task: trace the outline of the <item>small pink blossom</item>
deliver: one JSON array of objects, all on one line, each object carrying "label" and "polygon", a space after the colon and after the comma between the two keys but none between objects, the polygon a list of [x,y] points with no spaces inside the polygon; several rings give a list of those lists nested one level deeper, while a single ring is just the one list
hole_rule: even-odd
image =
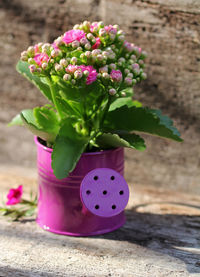
[{"label": "small pink blossom", "polygon": [[67,73],[73,74],[78,68],[78,66],[70,64],[69,64],[66,69],[65,69]]},{"label": "small pink blossom", "polygon": [[105,26],[104,28],[108,34],[109,33],[116,34],[117,33],[117,29],[112,26],[114,25],[107,25],[109,26]]},{"label": "small pink blossom", "polygon": [[54,49],[55,50],[59,50],[58,46],[57,45],[55,41],[52,45],[52,46]]},{"label": "small pink blossom", "polygon": [[76,40],[80,42],[81,39],[86,37],[85,34],[86,33],[82,30],[77,29],[75,30],[71,30],[65,33],[63,38],[63,42],[65,42],[67,44],[71,43]]},{"label": "small pink blossom", "polygon": [[122,74],[120,70],[112,70],[110,74],[111,77],[114,82],[120,82],[122,79]]},{"label": "small pink blossom", "polygon": [[37,43],[34,47],[35,54],[41,53],[40,52],[40,50],[38,45]]},{"label": "small pink blossom", "polygon": [[88,85],[94,82],[95,80],[96,82],[97,77],[97,73],[96,69],[93,68],[93,66],[89,65],[88,66],[82,65],[78,67],[81,68],[82,72],[87,71],[89,72],[89,75],[87,76],[86,83]]},{"label": "small pink blossom", "polygon": [[134,44],[132,43],[127,42],[129,41],[124,41],[124,44],[123,44],[127,51],[130,52],[134,49]]},{"label": "small pink blossom", "polygon": [[96,39],[96,43],[92,46],[92,49],[96,49],[99,48],[99,47],[101,43],[100,38],[97,37]]},{"label": "small pink blossom", "polygon": [[6,205],[13,205],[18,204],[21,200],[23,192],[23,187],[21,184],[18,188],[14,189],[13,188],[9,190],[9,194],[8,192],[7,196],[8,202],[7,200]]},{"label": "small pink blossom", "polygon": [[37,54],[34,58],[34,59],[37,64],[37,65],[41,66],[43,62],[47,62],[48,64],[49,59],[50,59],[48,55],[45,53],[39,53],[41,54]]}]

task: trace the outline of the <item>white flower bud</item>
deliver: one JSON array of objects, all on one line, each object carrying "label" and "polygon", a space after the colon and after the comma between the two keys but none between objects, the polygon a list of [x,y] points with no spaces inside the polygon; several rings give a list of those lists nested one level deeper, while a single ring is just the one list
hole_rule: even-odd
[{"label": "white flower bud", "polygon": [[83,49],[80,45],[77,49],[78,51],[82,51]]},{"label": "white flower bud", "polygon": [[115,24],[117,25],[113,25],[114,28],[118,30],[119,29],[119,25]]},{"label": "white flower bud", "polygon": [[59,64],[55,64],[55,70],[58,71],[62,70],[63,67]]},{"label": "white flower bud", "polygon": [[86,56],[85,55],[83,52],[80,56],[81,60],[82,59]]},{"label": "white flower bud", "polygon": [[83,45],[85,45],[90,42],[85,38],[82,38],[80,41],[80,43]]},{"label": "white flower bud", "polygon": [[112,89],[109,89],[109,94],[112,96],[116,94],[116,90],[114,88],[110,88]]},{"label": "white flower bud", "polygon": [[97,54],[97,58],[100,62],[101,61],[104,59],[103,55],[99,54],[98,56]]},{"label": "white flower bud", "polygon": [[48,64],[44,62],[42,65],[42,69],[45,70],[48,66]]},{"label": "white flower bud", "polygon": [[23,51],[21,54],[21,56],[27,56],[28,55],[27,51]]},{"label": "white flower bud", "polygon": [[41,73],[42,71],[42,69],[41,68],[37,68],[36,71],[36,72]]},{"label": "white flower bud", "polygon": [[74,64],[78,63],[77,62],[77,58],[76,57],[72,57],[71,59],[71,63]]},{"label": "white flower bud", "polygon": [[103,28],[104,26],[103,20],[102,22],[101,20],[98,24],[99,29],[100,28]]},{"label": "white flower bud", "polygon": [[126,93],[125,92],[121,92],[121,96],[124,97],[126,97]]},{"label": "white flower bud", "polygon": [[63,77],[63,78],[65,81],[69,81],[71,78],[70,74],[65,74]]},{"label": "white flower bud", "polygon": [[87,36],[88,39],[90,40],[94,39],[94,37],[92,33],[88,33]]},{"label": "white flower bud", "polygon": [[134,62],[136,60],[136,56],[135,55],[131,55],[130,59],[131,58]]},{"label": "white flower bud", "polygon": [[135,79],[131,80],[133,81],[133,85],[135,85],[137,82],[137,80]]},{"label": "white flower bud", "polygon": [[34,73],[36,70],[36,66],[34,65],[30,65],[29,68],[31,73]]},{"label": "white flower bud", "polygon": [[88,43],[85,45],[85,49],[90,50],[91,49],[91,45],[92,44]]},{"label": "white flower bud", "polygon": [[100,29],[99,34],[99,36],[105,36],[107,32],[106,31],[105,29]]},{"label": "white flower bud", "polygon": [[20,60],[21,59],[23,61],[28,61],[28,57],[26,56],[21,56]]},{"label": "white flower bud", "polygon": [[121,57],[121,59],[120,57],[118,61],[124,63],[126,61],[125,58]]},{"label": "white flower bud", "polygon": [[36,45],[39,47],[39,48],[43,46],[44,43],[41,42]]},{"label": "white flower bud", "polygon": [[89,71],[88,70],[84,70],[84,72],[83,72],[86,77],[89,75]]},{"label": "white flower bud", "polygon": [[91,52],[90,51],[86,51],[85,54],[85,55],[87,58],[91,57]]},{"label": "white flower bud", "polygon": [[115,34],[110,33],[110,35],[109,36],[112,41],[114,41],[114,40],[116,36]]},{"label": "white flower bud", "polygon": [[130,72],[130,70],[128,69],[126,69],[124,70],[125,74],[131,73]]},{"label": "white flower bud", "polygon": [[72,79],[71,82],[74,86],[76,84],[76,80]]},{"label": "white flower bud", "polygon": [[103,50],[102,55],[107,58],[109,56],[109,52],[108,51],[104,51]]},{"label": "white flower bud", "polygon": [[116,64],[112,63],[110,65],[109,63],[109,68],[114,69],[116,69]]},{"label": "white flower bud", "polygon": [[146,73],[142,73],[141,75],[141,79],[144,80],[147,78],[147,74]]},{"label": "white flower bud", "polygon": [[92,56],[96,56],[100,54],[101,54],[101,50],[97,49],[96,49],[92,51]]},{"label": "white flower bud", "polygon": [[33,55],[35,52],[34,48],[35,47],[31,46],[27,48],[29,49],[27,51],[29,55]]},{"label": "white flower bud", "polygon": [[77,69],[74,73],[74,75],[75,79],[79,79],[82,78],[82,72],[78,70]]},{"label": "white flower bud", "polygon": [[35,62],[33,58],[29,58],[28,60],[28,64],[29,62],[30,64]]},{"label": "white flower bud", "polygon": [[72,42],[72,48],[76,48],[79,47],[80,44],[79,41],[76,40]]},{"label": "white flower bud", "polygon": [[90,22],[88,21],[84,21],[83,23],[83,27],[87,29],[90,29]]},{"label": "white flower bud", "polygon": [[110,77],[110,75],[108,73],[104,72],[103,74],[102,72],[102,77],[105,79],[109,79]]},{"label": "white flower bud", "polygon": [[76,24],[76,26],[75,24],[73,28],[74,30],[79,29],[80,25],[79,24]]},{"label": "white flower bud", "polygon": [[122,35],[125,36],[125,32],[123,30],[119,30],[117,33],[118,35]]},{"label": "white flower bud", "polygon": [[55,49],[57,50],[52,50],[51,52],[51,56],[54,58],[58,56],[60,54],[60,50]]},{"label": "white flower bud", "polygon": [[127,76],[127,77],[132,78],[133,78],[133,74],[132,73],[128,73]]},{"label": "white flower bud", "polygon": [[108,71],[108,65],[105,66],[100,68],[99,67],[99,72],[101,73],[105,73],[103,72],[107,73]]},{"label": "white flower bud", "polygon": [[69,64],[68,63],[66,59],[61,59],[60,61],[60,65],[64,67],[65,67]]}]

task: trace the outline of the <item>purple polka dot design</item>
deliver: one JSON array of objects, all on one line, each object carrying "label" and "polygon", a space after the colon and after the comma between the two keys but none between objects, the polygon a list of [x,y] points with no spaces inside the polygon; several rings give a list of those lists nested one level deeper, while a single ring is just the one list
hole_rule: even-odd
[{"label": "purple polka dot design", "polygon": [[119,173],[114,170],[107,168],[99,168],[89,172],[84,178],[81,184],[80,193],[82,201],[85,207],[92,213],[98,216],[105,217],[111,217],[116,215],[123,211],[127,204],[129,199],[129,189],[127,184],[124,178]]}]

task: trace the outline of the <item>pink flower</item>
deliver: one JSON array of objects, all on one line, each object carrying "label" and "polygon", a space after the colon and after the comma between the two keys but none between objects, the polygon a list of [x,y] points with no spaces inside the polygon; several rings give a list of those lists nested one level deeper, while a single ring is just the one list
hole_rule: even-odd
[{"label": "pink flower", "polygon": [[130,52],[134,49],[134,44],[132,43],[127,42],[129,41],[124,41],[124,44],[123,44],[127,51]]},{"label": "pink flower", "polygon": [[7,200],[6,205],[13,205],[18,204],[21,200],[23,192],[23,187],[21,184],[18,188],[14,189],[10,189],[8,194],[7,195],[8,202]]},{"label": "pink flower", "polygon": [[105,29],[107,33],[111,33],[116,34],[117,33],[117,29],[112,26],[114,25],[107,25],[109,26],[105,26],[104,29]]},{"label": "pink flower", "polygon": [[93,68],[93,66],[89,65],[88,66],[82,65],[78,67],[81,68],[82,72],[87,71],[89,72],[89,75],[87,76],[86,83],[88,85],[94,82],[95,80],[96,82],[97,77],[97,73],[96,69]]},{"label": "pink flower", "polygon": [[55,50],[59,50],[58,46],[57,46],[56,42],[53,42],[52,46],[54,49]]},{"label": "pink flower", "polygon": [[114,82],[120,82],[122,79],[122,74],[120,70],[112,70],[110,74],[111,77]]},{"label": "pink flower", "polygon": [[96,39],[96,43],[92,46],[92,49],[96,49],[99,48],[99,47],[101,43],[100,38],[97,37]]},{"label": "pink flower", "polygon": [[68,44],[76,40],[79,41],[83,38],[85,38],[85,32],[82,30],[76,29],[78,30],[71,30],[65,33],[63,39],[63,43],[64,41],[67,45]]},{"label": "pink flower", "polygon": [[38,45],[37,43],[34,47],[35,54],[40,53],[40,50]]},{"label": "pink flower", "polygon": [[47,64],[49,60],[49,56],[45,53],[39,53],[41,54],[37,54],[34,58],[35,62],[40,66],[41,66],[43,62],[47,62]]},{"label": "pink flower", "polygon": [[78,68],[78,66],[70,64],[69,64],[66,69],[65,69],[67,73],[73,74]]}]

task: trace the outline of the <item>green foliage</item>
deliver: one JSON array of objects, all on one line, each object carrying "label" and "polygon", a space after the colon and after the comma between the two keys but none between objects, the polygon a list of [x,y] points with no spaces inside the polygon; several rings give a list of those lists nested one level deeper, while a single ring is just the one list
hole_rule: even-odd
[{"label": "green foliage", "polygon": [[17,64],[16,66],[16,70],[21,74],[24,76],[37,87],[50,102],[53,102],[51,94],[51,91],[48,84],[47,85],[46,78],[44,77],[39,77],[35,75],[31,74],[30,69],[29,71],[28,63],[20,60]]},{"label": "green foliage", "polygon": [[77,132],[77,130],[72,126],[70,118],[65,118],[67,119],[63,120],[62,125],[59,132],[54,144],[52,158],[52,167],[54,171],[55,176],[60,179],[67,177],[67,176],[75,167],[81,155],[84,151],[89,141],[89,137],[83,135]]},{"label": "green foliage", "polygon": [[173,123],[167,116],[163,116],[160,111],[152,110],[148,108],[138,107],[133,106],[129,107],[125,105],[112,111],[109,111],[106,117],[104,127],[105,131],[119,130],[132,131],[138,131],[167,138],[178,141],[182,141],[182,140],[178,131],[173,125]]},{"label": "green foliage", "polygon": [[9,126],[13,126],[18,125],[19,126],[23,126],[23,121],[20,114],[17,114],[11,121],[8,125]]},{"label": "green foliage", "polygon": [[108,148],[125,147],[132,148],[142,151],[146,148],[144,140],[139,136],[135,134],[131,133],[125,133],[117,134],[105,133],[103,134],[96,139],[97,143],[100,147],[101,148],[105,149]]}]

